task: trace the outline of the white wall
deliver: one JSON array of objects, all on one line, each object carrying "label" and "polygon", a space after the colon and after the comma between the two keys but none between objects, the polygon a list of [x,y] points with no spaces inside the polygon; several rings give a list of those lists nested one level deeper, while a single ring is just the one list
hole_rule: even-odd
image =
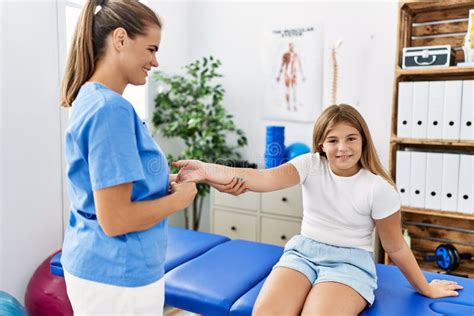
[{"label": "white wall", "polygon": [[[332,73],[330,61],[330,49],[338,39],[343,39],[343,44],[338,51],[339,71],[338,102],[345,102],[357,106],[367,121],[383,164],[388,168],[391,104],[395,57],[397,4],[395,1],[358,1],[268,2],[189,1],[187,19],[182,19],[182,15],[177,12],[168,12],[167,21],[175,26],[178,22],[181,26],[173,30],[172,37],[165,28],[163,35],[161,68],[174,70],[178,66],[204,56],[212,55],[222,60],[223,85],[226,90],[224,104],[228,111],[234,115],[236,124],[245,131],[248,137],[248,145],[242,152],[244,158],[262,165],[265,143],[265,125],[277,124],[286,126],[286,145],[300,140],[310,145],[313,123],[303,123],[263,120],[256,110],[263,101],[264,77],[262,65],[263,45],[263,33],[269,25],[285,27],[301,21],[314,22],[323,27],[323,59],[321,67],[323,74],[323,103],[315,106],[323,108],[329,104]],[[158,136],[157,140],[166,152],[181,147]],[[209,230],[208,200],[206,202],[202,222],[202,230]],[[180,34],[175,31],[187,26],[187,31]],[[160,2],[156,2],[155,9],[160,13]],[[186,43],[182,43],[182,38],[186,38]],[[189,55],[183,54],[188,49]]]},{"label": "white wall", "polygon": [[1,38],[2,59],[1,82],[3,92],[1,97],[2,113],[0,124],[2,128],[1,142],[2,198],[0,206],[1,226],[1,251],[0,256],[2,264],[0,275],[2,279],[0,289],[10,293],[22,302],[28,281],[35,269],[47,256],[60,247],[62,239],[61,169],[59,111],[59,81],[56,1],[7,1],[2,3],[1,22],[3,32]]}]

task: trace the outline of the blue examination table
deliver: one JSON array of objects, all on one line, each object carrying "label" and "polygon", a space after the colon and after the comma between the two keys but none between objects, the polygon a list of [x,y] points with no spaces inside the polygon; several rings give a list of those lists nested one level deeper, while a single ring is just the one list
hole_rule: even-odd
[{"label": "blue examination table", "polygon": [[[165,303],[169,305],[203,315],[219,315],[246,316],[250,315],[257,296],[268,274],[283,252],[283,247],[241,240],[231,240],[223,236],[169,227],[169,241],[165,265],[166,275]],[[464,290],[459,291],[459,296],[439,299],[429,299],[418,294],[406,280],[397,267],[377,264],[378,284],[375,302],[372,307],[363,311],[362,315],[381,315],[385,316],[406,315],[453,315],[474,316],[474,280],[460,277],[425,272],[426,279],[440,278],[454,280],[463,286]],[[51,261],[51,273],[62,276],[62,268],[60,264],[60,252]]]}]

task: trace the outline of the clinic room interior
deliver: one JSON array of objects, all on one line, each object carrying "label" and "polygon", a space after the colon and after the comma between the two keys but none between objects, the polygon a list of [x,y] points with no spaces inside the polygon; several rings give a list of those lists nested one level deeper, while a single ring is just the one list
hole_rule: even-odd
[{"label": "clinic room interior", "polygon": [[[0,0],[0,315],[74,315],[89,315],[81,303],[86,300],[78,290],[80,281],[110,285],[132,291],[151,283],[164,287],[157,293],[154,312],[123,314],[117,311],[98,315],[330,315],[326,300],[348,306],[345,315],[474,315],[474,10],[474,1],[358,0],[258,1],[140,0],[140,8],[155,12],[135,38],[125,25],[111,30],[100,53],[79,47],[79,25],[87,6],[95,3],[90,15],[92,28],[113,9],[112,3],[131,0]],[[157,42],[141,53],[125,46],[143,39]],[[339,264],[343,259],[348,271],[320,262],[323,250]],[[92,61],[88,74],[80,79],[78,65]],[[125,78],[118,90],[107,83],[119,81],[117,73]],[[303,255],[310,243],[322,252]],[[143,56],[151,56],[145,67],[135,69]],[[101,118],[99,104],[110,111]],[[131,120],[121,122],[126,108]],[[94,30],[90,43],[100,42]],[[70,56],[85,56],[74,64]],[[129,213],[119,203],[124,196]],[[125,180],[116,180],[122,169]]]}]

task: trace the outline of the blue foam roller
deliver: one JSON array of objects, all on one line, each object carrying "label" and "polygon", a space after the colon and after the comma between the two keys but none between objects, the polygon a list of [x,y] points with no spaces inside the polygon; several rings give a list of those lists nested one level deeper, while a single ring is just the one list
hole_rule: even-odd
[{"label": "blue foam roller", "polygon": [[284,126],[266,126],[266,136],[265,159],[265,167],[270,168],[278,166],[283,162],[284,158],[284,152],[285,148],[284,141]]}]

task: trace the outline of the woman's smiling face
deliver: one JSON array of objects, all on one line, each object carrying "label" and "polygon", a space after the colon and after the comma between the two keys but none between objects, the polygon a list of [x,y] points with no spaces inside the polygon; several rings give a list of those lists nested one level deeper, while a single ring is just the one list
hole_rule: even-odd
[{"label": "woman's smiling face", "polygon": [[149,26],[145,35],[138,36],[134,39],[128,38],[127,44],[122,59],[123,69],[125,70],[127,82],[134,85],[142,85],[146,83],[146,78],[151,68],[158,67],[159,64],[156,56],[161,40],[161,28],[154,26]]}]

